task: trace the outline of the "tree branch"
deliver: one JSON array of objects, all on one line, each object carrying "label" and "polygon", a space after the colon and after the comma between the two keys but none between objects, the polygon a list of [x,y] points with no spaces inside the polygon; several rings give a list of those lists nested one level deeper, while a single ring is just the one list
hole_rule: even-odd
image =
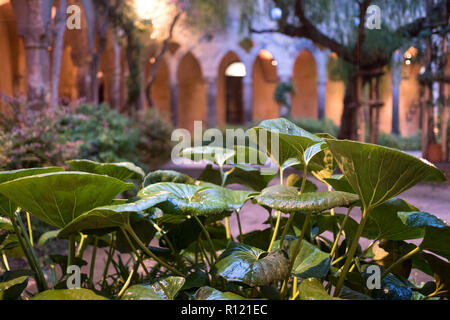
[{"label": "tree branch", "polygon": [[157,56],[155,58],[151,71],[151,75],[150,80],[146,87],[146,95],[147,101],[150,107],[153,107],[153,102],[151,98],[151,88],[156,78],[157,71],[158,67],[158,65],[167,51],[170,42],[173,36],[173,31],[178,21],[182,14],[182,12],[180,12],[175,15],[174,19],[173,19],[169,29],[169,34],[167,38],[163,41],[161,50]]}]

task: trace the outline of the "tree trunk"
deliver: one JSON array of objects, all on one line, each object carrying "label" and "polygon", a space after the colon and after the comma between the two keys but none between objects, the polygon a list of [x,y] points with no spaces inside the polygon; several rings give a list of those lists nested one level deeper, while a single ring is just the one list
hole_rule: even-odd
[{"label": "tree trunk", "polygon": [[57,10],[54,23],[54,42],[53,49],[52,66],[51,89],[51,99],[50,106],[53,110],[58,106],[59,100],[59,90],[60,76],[62,57],[64,46],[64,37],[66,26],[66,22],[67,0],[60,0],[59,2],[60,6]]},{"label": "tree trunk", "polygon": [[113,33],[112,37],[113,41],[114,57],[114,71],[111,92],[111,105],[113,109],[120,110],[121,108],[121,52],[121,48],[117,40],[117,36]]},{"label": "tree trunk", "polygon": [[38,110],[44,107],[49,101],[50,57],[48,49],[50,44],[51,32],[51,2],[44,0],[13,0],[12,4],[17,21],[18,34],[23,37],[26,51],[27,85],[27,102],[32,109]]},{"label": "tree trunk", "polygon": [[344,106],[341,119],[341,125],[338,137],[340,139],[359,140],[358,133],[358,119],[360,88],[360,80],[358,75],[352,75],[345,93],[344,102]]}]

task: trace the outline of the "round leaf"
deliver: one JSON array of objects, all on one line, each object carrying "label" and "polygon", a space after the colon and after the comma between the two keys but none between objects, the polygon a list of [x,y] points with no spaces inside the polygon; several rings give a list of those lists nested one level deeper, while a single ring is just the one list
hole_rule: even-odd
[{"label": "round leaf", "polygon": [[0,193],[4,195],[14,202],[19,206],[42,221],[59,228],[63,228],[80,215],[96,207],[104,205],[110,204],[116,195],[133,187],[132,185],[111,177],[100,175],[78,172],[59,172],[32,176],[18,179],[8,182],[0,184]]},{"label": "round leaf", "polygon": [[130,162],[110,163],[99,163],[94,161],[88,160],[71,160],[66,162],[69,167],[73,170],[84,172],[106,175],[125,181],[131,179],[142,179],[145,174],[141,168]]},{"label": "round leaf", "polygon": [[122,297],[122,300],[174,300],[177,294],[184,284],[186,280],[182,277],[170,277],[156,282],[150,285],[141,284],[132,286],[128,289],[127,289]]},{"label": "round leaf", "polygon": [[51,290],[45,291],[34,296],[32,300],[109,300],[102,296],[97,295],[93,291],[86,289],[81,288],[79,289],[73,289],[55,290]]},{"label": "round leaf", "polygon": [[285,279],[289,273],[289,260],[287,254],[281,250],[277,250],[267,253],[260,249],[237,243],[231,243],[228,248],[224,251],[218,259],[214,268],[216,274],[230,281],[242,282],[250,286],[262,286],[269,285],[278,281]]},{"label": "round leaf", "polygon": [[298,189],[294,187],[280,186],[273,186],[263,190],[261,194],[255,198],[258,204],[266,206],[286,213],[305,212],[313,212],[318,213],[336,207],[346,207],[357,201],[359,198],[354,194],[336,191],[334,192],[324,192],[304,193],[299,195]]},{"label": "round leaf", "polygon": [[400,151],[393,149],[376,145],[360,143],[360,142],[325,139],[345,177],[356,193],[360,196],[365,208],[373,208],[385,202],[417,184],[419,182],[442,182],[446,180],[444,174],[432,164]]}]

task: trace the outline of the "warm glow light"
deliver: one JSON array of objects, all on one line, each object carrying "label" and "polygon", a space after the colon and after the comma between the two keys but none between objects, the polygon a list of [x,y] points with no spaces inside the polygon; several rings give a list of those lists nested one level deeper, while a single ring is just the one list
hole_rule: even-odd
[{"label": "warm glow light", "polygon": [[246,74],[246,69],[244,64],[241,62],[235,62],[231,64],[230,64],[226,70],[225,73],[226,76],[231,77],[245,77],[247,73]]},{"label": "warm glow light", "polygon": [[279,63],[275,60],[272,60],[272,64],[273,66],[277,66],[278,64]]},{"label": "warm glow light", "polygon": [[410,47],[404,54],[404,58],[406,59],[410,59],[415,57],[418,53],[418,50],[414,47]]},{"label": "warm glow light", "polygon": [[157,9],[158,5],[158,0],[135,0],[135,2],[136,10],[139,16],[144,19],[150,19],[154,13]]},{"label": "warm glow light", "polygon": [[176,8],[175,4],[168,0],[134,0],[134,5],[137,15],[142,19],[150,20],[152,25],[152,34],[150,35],[151,39],[161,39],[166,38],[169,28],[168,28],[175,14]]},{"label": "warm glow light", "polygon": [[263,59],[269,60],[273,60],[273,56],[268,50],[264,49],[262,51],[261,49],[259,56]]},{"label": "warm glow light", "polygon": [[406,65],[410,65],[411,64],[411,60],[406,60],[405,63]]}]

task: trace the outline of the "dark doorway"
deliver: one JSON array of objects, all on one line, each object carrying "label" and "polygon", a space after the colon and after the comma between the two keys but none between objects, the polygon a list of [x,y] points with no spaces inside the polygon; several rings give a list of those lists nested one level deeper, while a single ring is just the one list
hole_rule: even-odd
[{"label": "dark doorway", "polygon": [[226,122],[230,124],[243,124],[244,120],[243,93],[243,84],[242,77],[237,77],[227,76],[226,79]]}]

